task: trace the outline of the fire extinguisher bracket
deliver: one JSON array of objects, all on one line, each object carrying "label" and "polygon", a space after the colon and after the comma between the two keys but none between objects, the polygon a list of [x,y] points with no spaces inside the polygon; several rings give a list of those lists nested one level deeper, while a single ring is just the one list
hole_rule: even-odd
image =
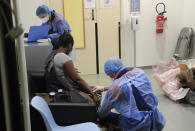
[{"label": "fire extinguisher bracket", "polygon": [[[161,15],[165,15],[163,14],[167,13],[165,4],[163,3],[158,3],[156,6],[156,10],[157,14]],[[158,11],[158,7],[161,5],[163,5],[164,10],[161,12]]]}]

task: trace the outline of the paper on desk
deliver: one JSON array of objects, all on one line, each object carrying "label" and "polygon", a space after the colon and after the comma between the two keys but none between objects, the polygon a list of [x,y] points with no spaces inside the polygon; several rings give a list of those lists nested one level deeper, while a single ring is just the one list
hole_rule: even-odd
[{"label": "paper on desk", "polygon": [[48,39],[41,39],[37,40],[37,42],[43,43],[48,42]]}]

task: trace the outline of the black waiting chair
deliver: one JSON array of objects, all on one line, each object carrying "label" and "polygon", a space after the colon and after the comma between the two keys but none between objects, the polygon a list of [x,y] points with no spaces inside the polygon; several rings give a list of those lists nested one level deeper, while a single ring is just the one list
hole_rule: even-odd
[{"label": "black waiting chair", "polygon": [[[96,114],[97,108],[95,104],[82,103],[78,103],[58,102],[51,102],[53,103],[48,103],[48,105],[53,115],[55,122],[59,125],[69,125],[81,123],[86,122],[95,122],[96,120]],[[31,100],[35,95],[35,93],[45,93],[46,91],[46,87],[44,75],[44,72],[39,72],[35,71],[37,72],[28,72],[29,90],[29,95]],[[31,117],[32,131],[34,130],[39,131],[36,127],[36,126],[40,126],[41,122],[43,123],[43,119],[40,117],[40,113],[31,106]],[[40,129],[44,130],[45,128],[42,123]]]}]

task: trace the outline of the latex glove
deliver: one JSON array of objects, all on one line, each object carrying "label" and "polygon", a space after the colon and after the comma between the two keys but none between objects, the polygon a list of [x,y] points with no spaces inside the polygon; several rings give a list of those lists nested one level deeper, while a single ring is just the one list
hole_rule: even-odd
[{"label": "latex glove", "polygon": [[48,37],[48,42],[52,43],[51,42],[51,39],[49,38]]},{"label": "latex glove", "polygon": [[53,38],[52,37],[49,33],[48,38],[49,39]]},{"label": "latex glove", "polygon": [[102,92],[106,89],[105,88],[104,86],[96,86],[91,90],[95,93],[96,92]]}]

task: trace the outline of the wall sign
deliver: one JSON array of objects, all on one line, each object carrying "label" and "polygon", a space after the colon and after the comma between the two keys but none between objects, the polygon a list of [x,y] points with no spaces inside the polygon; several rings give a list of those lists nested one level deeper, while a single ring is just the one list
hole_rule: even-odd
[{"label": "wall sign", "polygon": [[100,7],[103,8],[113,8],[114,6],[114,0],[100,0]]},{"label": "wall sign", "polygon": [[140,0],[131,0],[130,5],[130,13],[140,13]]},{"label": "wall sign", "polygon": [[85,0],[84,2],[85,8],[95,8],[95,0]]}]

